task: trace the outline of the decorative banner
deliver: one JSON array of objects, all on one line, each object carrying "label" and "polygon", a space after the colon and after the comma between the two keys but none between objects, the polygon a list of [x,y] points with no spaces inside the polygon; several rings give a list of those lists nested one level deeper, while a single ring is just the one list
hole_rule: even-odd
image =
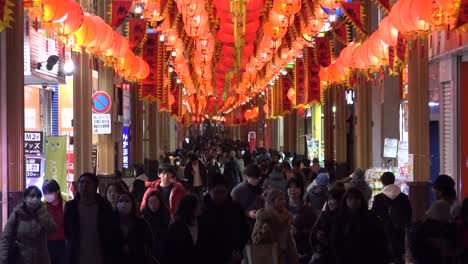
[{"label": "decorative banner", "polygon": [[[272,117],[276,117],[280,116],[281,112],[282,96],[282,87],[281,82],[282,84],[282,78],[279,78],[272,87],[271,90],[272,90],[271,94],[272,98],[272,104],[271,115]],[[284,95],[286,98],[287,101],[287,91]]]},{"label": "decorative banner", "polygon": [[316,58],[314,56],[315,52],[314,52],[313,48],[306,48],[304,51],[305,64],[307,75],[307,103],[310,104],[315,102],[319,103],[321,102],[320,95],[320,78],[319,76],[320,66],[317,62]]},{"label": "decorative banner", "polygon": [[127,33],[128,31],[128,38],[129,46],[130,48],[141,47],[144,43],[146,37],[147,23],[145,19],[129,19],[128,24]]},{"label": "decorative banner", "polygon": [[143,58],[148,64],[150,68],[150,73],[146,79],[142,80],[142,85],[141,85],[139,94],[140,98],[146,102],[150,103],[154,103],[157,99],[156,98],[157,96],[156,83],[158,72],[157,66],[158,64],[157,58],[158,44],[158,34],[149,34],[146,42],[143,49]]},{"label": "decorative banner", "polygon": [[168,69],[166,55],[166,51],[165,42],[157,41],[157,64],[156,87],[156,97],[159,104],[159,111],[170,111],[169,106],[169,95],[171,84],[174,79],[172,78],[174,73],[168,74]]},{"label": "decorative banner", "polygon": [[[305,68],[305,62],[304,62],[306,59],[304,55],[303,58],[297,58],[294,67],[294,87],[296,92],[295,95],[296,98],[295,103],[295,107],[298,107],[303,108],[307,107],[307,86],[308,72],[306,75]],[[305,51],[304,54],[305,56]]]},{"label": "decorative banner", "polygon": [[288,75],[280,77],[281,89],[281,93],[282,97],[281,102],[281,110],[280,115],[283,115],[287,113],[292,111],[293,107],[293,103],[289,99],[287,95],[290,88],[293,88],[293,81],[289,74]]},{"label": "decorative banner", "polygon": [[56,180],[59,184],[61,190],[68,190],[67,177],[67,137],[63,136],[47,136],[45,144],[45,179],[52,179]]},{"label": "decorative banner", "polygon": [[366,29],[365,31],[364,14],[364,7],[358,2],[342,2],[341,5],[343,9],[346,19],[354,25],[358,31],[358,32],[365,36],[367,36]]},{"label": "decorative banner", "polygon": [[11,28],[11,22],[13,22],[14,21],[13,16],[13,12],[12,8],[15,4],[9,0],[0,0],[0,32],[7,28]]},{"label": "decorative banner", "polygon": [[340,22],[333,25],[333,31],[332,31],[337,38],[343,45],[347,46],[349,43],[351,39],[351,35],[352,31],[350,24],[344,21]]},{"label": "decorative banner", "polygon": [[132,3],[131,1],[113,0],[110,5],[110,26],[114,28],[118,27],[123,23],[126,18],[131,7]]},{"label": "decorative banner", "polygon": [[388,14],[389,13],[391,9],[390,0],[373,0],[374,3],[381,8],[382,11],[386,14]]},{"label": "decorative banner", "polygon": [[327,37],[317,37],[315,38],[316,50],[316,56],[319,64],[323,67],[327,67],[331,64],[332,60],[331,47],[331,43],[329,38]]},{"label": "decorative banner", "polygon": [[402,65],[406,64],[406,58],[407,48],[407,44],[405,39],[401,33],[399,33],[398,38],[396,49],[396,57]]},{"label": "decorative banner", "polygon": [[460,7],[455,25],[454,29],[462,26],[467,23],[468,23],[468,0],[461,0]]},{"label": "decorative banner", "polygon": [[393,75],[394,75],[395,71],[395,48],[393,46],[389,46],[388,52],[389,58],[389,64],[390,74]]},{"label": "decorative banner", "polygon": [[176,118],[179,121],[182,116],[182,105],[183,107],[182,100],[182,88],[180,85],[176,85],[175,89],[173,90],[172,94],[174,97],[174,102],[171,106],[171,116]]}]

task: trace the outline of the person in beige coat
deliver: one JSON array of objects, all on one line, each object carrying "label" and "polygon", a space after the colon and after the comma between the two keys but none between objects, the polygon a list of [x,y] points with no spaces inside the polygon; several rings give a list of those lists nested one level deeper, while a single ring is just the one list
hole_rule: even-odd
[{"label": "person in beige coat", "polygon": [[257,210],[256,221],[252,237],[253,244],[276,244],[278,247],[279,264],[298,264],[298,260],[296,247],[293,236],[293,218],[286,206],[286,196],[281,190],[273,189],[267,193],[266,205],[264,209]]},{"label": "person in beige coat", "polygon": [[[14,209],[7,222],[4,231],[0,240],[0,264],[8,264],[12,263],[21,264],[50,264],[50,260],[47,245],[47,236],[56,231],[56,226],[53,219],[49,214],[46,208],[41,201],[42,193],[36,186],[32,186],[25,189],[23,202]],[[15,261],[8,260],[10,247],[11,243],[17,243]]]}]

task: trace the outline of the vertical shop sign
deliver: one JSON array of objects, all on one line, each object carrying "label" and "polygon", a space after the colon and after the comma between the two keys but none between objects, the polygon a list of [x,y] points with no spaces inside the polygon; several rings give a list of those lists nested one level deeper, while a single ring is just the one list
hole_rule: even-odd
[{"label": "vertical shop sign", "polygon": [[92,148],[92,163],[93,173],[96,173],[97,169],[97,157],[98,153],[97,149],[97,145],[93,145]]},{"label": "vertical shop sign", "polygon": [[129,126],[131,121],[131,98],[129,84],[122,84],[122,103],[123,125],[125,126]]},{"label": "vertical shop sign", "polygon": [[254,131],[250,131],[252,132],[248,132],[248,139],[250,150],[251,151],[256,148],[256,132]]},{"label": "vertical shop sign", "polygon": [[41,155],[43,151],[43,132],[35,132],[25,131],[24,134],[24,154],[27,155]]},{"label": "vertical shop sign", "polygon": [[59,185],[62,190],[68,190],[67,177],[67,137],[63,136],[47,136],[45,143],[45,179],[53,179],[57,181]]},{"label": "vertical shop sign", "polygon": [[129,152],[129,127],[127,126],[123,126],[122,132],[123,134],[123,144],[122,142],[123,150],[122,154],[123,158],[123,168],[127,169],[129,166],[130,153]]},{"label": "vertical shop sign", "polygon": [[41,176],[42,160],[42,156],[29,156],[25,158],[25,167],[26,177],[29,178],[38,178]]}]

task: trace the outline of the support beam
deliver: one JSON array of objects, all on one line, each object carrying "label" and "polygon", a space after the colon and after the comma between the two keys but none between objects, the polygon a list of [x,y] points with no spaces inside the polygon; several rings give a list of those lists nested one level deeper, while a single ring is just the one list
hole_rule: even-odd
[{"label": "support beam", "polygon": [[356,111],[356,153],[355,151],[356,159],[356,168],[360,167],[363,168],[369,168],[372,164],[372,93],[371,86],[369,82],[363,74],[359,74],[358,80],[356,88],[356,99],[355,103]]}]

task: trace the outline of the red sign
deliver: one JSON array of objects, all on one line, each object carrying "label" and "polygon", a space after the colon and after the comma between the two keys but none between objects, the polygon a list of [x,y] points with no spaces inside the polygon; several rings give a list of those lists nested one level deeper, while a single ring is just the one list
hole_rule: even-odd
[{"label": "red sign", "polygon": [[92,110],[96,113],[102,114],[106,113],[110,110],[111,106],[111,99],[109,95],[105,92],[100,91],[95,93],[94,93],[92,97]]}]

